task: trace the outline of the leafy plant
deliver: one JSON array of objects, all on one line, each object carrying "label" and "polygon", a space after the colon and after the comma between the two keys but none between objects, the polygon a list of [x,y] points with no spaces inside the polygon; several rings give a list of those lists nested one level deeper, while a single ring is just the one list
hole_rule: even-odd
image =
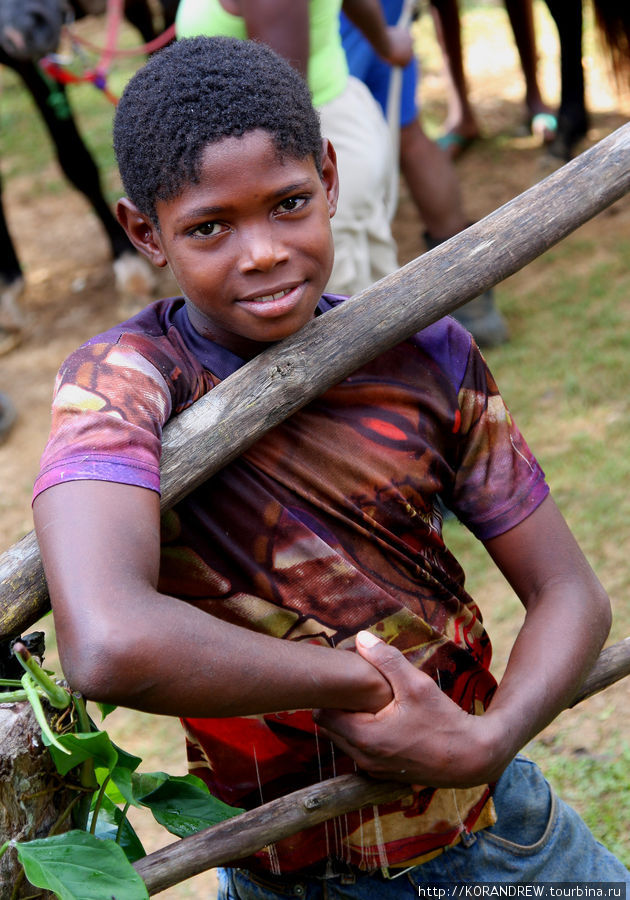
[{"label": "leafy plant", "polygon": [[[238,814],[243,811],[227,805],[210,794],[205,784],[194,775],[172,776],[162,772],[140,773],[136,770],[143,760],[114,745],[106,731],[97,728],[87,714],[83,698],[52,678],[18,640],[12,649],[25,670],[21,679],[1,679],[0,685],[14,689],[2,694],[2,702],[30,702],[58,772],[63,777],[76,780],[77,797],[61,814],[54,830],[60,830],[71,815],[73,828],[63,834],[55,833],[45,838],[24,842],[7,841],[0,849],[0,855],[14,845],[27,878],[34,886],[51,891],[61,900],[88,900],[113,896],[118,900],[140,900],[149,896],[145,885],[131,864],[146,855],[140,839],[126,817],[129,806],[147,807],[162,826],[177,837],[184,837]],[[103,718],[113,709],[108,706],[100,706]],[[45,714],[44,703],[52,707],[53,713]]]}]

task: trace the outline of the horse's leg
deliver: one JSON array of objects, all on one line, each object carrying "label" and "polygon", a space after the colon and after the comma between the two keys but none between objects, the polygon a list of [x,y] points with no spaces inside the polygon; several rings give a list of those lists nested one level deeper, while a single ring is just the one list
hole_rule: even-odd
[{"label": "horse's leg", "polygon": [[583,21],[581,0],[545,0],[558,30],[560,46],[561,102],[557,118],[558,122],[557,134],[549,149],[552,154],[566,160],[570,159],[577,143],[586,135],[588,128],[588,117],[585,104],[585,94],[584,73],[582,63],[582,29]]},{"label": "horse's leg", "polygon": [[18,331],[23,322],[23,317],[19,308],[18,299],[24,288],[24,281],[21,268],[12,239],[9,232],[2,201],[2,182],[0,178],[0,353],[6,352],[8,344],[13,344],[13,340],[7,335]]},{"label": "horse's leg", "polygon": [[131,246],[123,230],[114,217],[103,195],[98,170],[77,129],[64,86],[46,78],[32,62],[14,62],[13,67],[22,78],[32,95],[53,141],[60,166],[66,177],[88,200],[102,224],[108,238],[114,258],[129,250]]},{"label": "horse's leg", "polygon": [[160,5],[161,6],[164,20],[164,27],[167,28],[174,23],[177,10],[179,4],[179,0],[161,0]]},{"label": "horse's leg", "polygon": [[526,88],[525,102],[528,114],[528,123],[533,133],[539,134],[547,142],[555,132],[555,125],[550,107],[544,102],[538,82],[538,57],[532,0],[503,0],[507,12],[520,60]]},{"label": "horse's leg", "polygon": [[133,25],[141,35],[147,44],[157,36],[154,24],[151,10],[146,0],[125,0],[125,17],[129,23]]},{"label": "horse's leg", "polygon": [[[139,31],[146,44],[157,37],[160,29],[156,30],[156,26],[150,6],[147,0],[125,0],[125,19]],[[159,6],[161,10],[164,30],[168,29],[174,22],[179,0],[160,0]]]},{"label": "horse's leg", "polygon": [[22,278],[22,272],[15,248],[9,232],[4,211],[4,206],[2,200],[2,180],[0,176],[0,283],[9,284]]},{"label": "horse's leg", "polygon": [[[111,211],[103,194],[97,168],[77,129],[64,87],[45,77],[33,63],[12,61],[11,65],[20,75],[31,93],[51,135],[62,170],[70,182],[86,197],[104,228],[115,262],[115,269],[118,286],[126,292],[144,294],[151,291],[154,280],[150,267],[136,252]],[[126,270],[133,264],[133,275],[129,276]],[[133,279],[130,286],[129,278]]]}]

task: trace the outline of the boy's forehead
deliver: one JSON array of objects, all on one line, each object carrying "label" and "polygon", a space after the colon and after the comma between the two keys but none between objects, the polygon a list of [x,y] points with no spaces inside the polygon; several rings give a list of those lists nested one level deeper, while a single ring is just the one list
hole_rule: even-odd
[{"label": "boy's forehead", "polygon": [[273,133],[258,128],[237,136],[231,135],[207,142],[201,151],[193,172],[182,182],[178,193],[155,203],[159,222],[164,212],[177,209],[181,215],[192,209],[206,209],[208,213],[231,209],[241,209],[251,201],[267,202],[282,199],[287,192],[324,189],[319,169],[311,153],[301,158],[276,146]]},{"label": "boy's forehead", "polygon": [[264,156],[268,159],[273,159],[279,170],[285,170],[293,164],[317,171],[316,161],[310,153],[305,156],[299,156],[279,146],[276,137],[272,132],[261,129],[255,129],[245,132],[241,135],[227,135],[216,140],[210,141],[205,145],[201,152],[199,161],[201,166],[213,166],[214,162],[232,164],[236,167],[244,157],[250,158],[252,154]]}]

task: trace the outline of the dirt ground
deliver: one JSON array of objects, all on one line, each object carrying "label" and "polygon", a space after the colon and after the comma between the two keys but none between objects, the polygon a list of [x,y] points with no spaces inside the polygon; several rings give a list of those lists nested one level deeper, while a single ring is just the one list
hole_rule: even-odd
[{"label": "dirt ground", "polygon": [[[7,392],[18,407],[19,417],[13,433],[0,451],[0,551],[31,530],[30,493],[49,426],[49,407],[55,372],[65,356],[81,342],[118,321],[128,313],[128,306],[116,296],[107,247],[98,224],[81,197],[69,189],[60,193],[34,193],[29,179],[15,179],[6,185],[7,214],[28,279],[23,304],[28,322],[21,346],[0,359],[0,390]],[[472,219],[483,217],[539,180],[549,170],[536,139],[517,135],[523,116],[518,72],[498,66],[496,57],[486,66],[481,55],[472,67],[473,99],[487,139],[477,142],[457,164],[467,211]],[[600,70],[591,72],[589,99],[593,120],[587,143],[592,143],[627,121],[628,111]],[[395,228],[402,264],[423,252],[422,236],[423,226],[402,184]],[[170,753],[178,740],[169,722],[161,726],[148,722],[144,726],[154,737],[155,760],[149,752],[146,769],[163,767],[164,750]],[[585,227],[603,236],[609,228],[613,232],[630,223],[630,204],[622,200],[621,215],[603,215]],[[214,884],[212,875],[192,881],[185,890],[164,892],[163,897],[210,896]],[[439,73],[426,71],[422,97],[439,96],[441,88]],[[176,293],[177,289],[167,274],[162,273],[158,294]],[[122,721],[121,732],[132,736],[139,726]],[[549,76],[550,96],[554,95],[554,75]],[[183,758],[177,770],[183,772]]]}]

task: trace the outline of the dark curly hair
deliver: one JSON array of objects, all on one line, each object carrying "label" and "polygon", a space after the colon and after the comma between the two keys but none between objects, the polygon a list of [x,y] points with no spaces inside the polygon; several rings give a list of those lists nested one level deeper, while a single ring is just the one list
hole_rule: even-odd
[{"label": "dark curly hair", "polygon": [[186,183],[197,182],[200,156],[207,145],[229,136],[239,136],[256,129],[264,129],[270,133],[280,156],[286,154],[301,159],[311,154],[321,175],[321,134],[318,114],[313,107],[306,82],[290,64],[267,47],[256,42],[219,37],[197,37],[178,41],[153,56],[129,81],[118,104],[114,121],[114,147],[125,191],[133,203],[157,225],[155,201],[171,199],[179,194]]}]

